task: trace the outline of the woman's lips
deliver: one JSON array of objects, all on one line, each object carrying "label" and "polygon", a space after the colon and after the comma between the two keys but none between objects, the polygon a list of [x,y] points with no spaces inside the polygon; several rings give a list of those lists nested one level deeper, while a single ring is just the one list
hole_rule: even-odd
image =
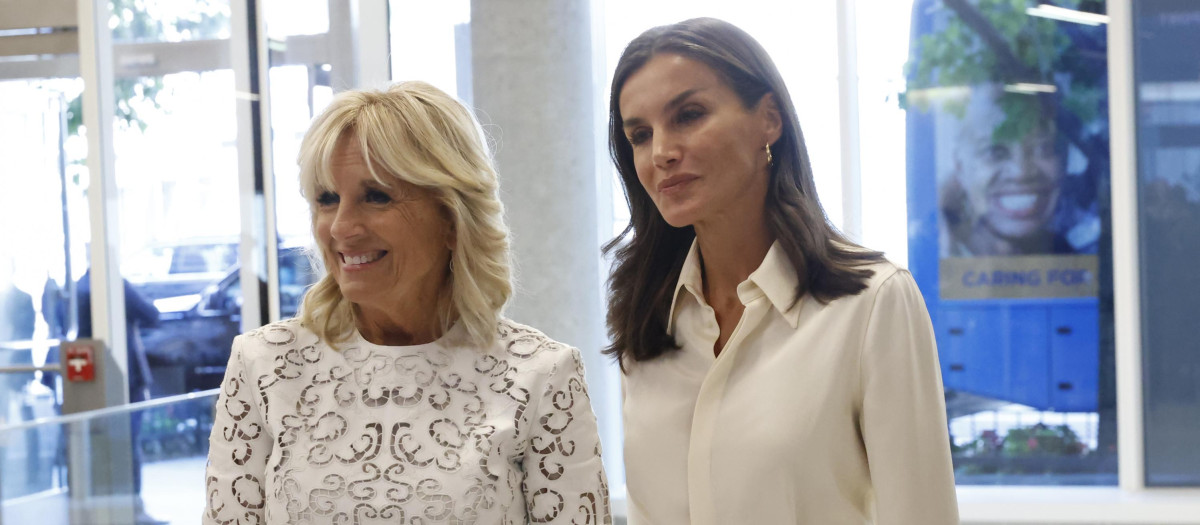
[{"label": "woman's lips", "polygon": [[687,184],[700,178],[696,175],[684,174],[675,175],[663,180],[658,185],[657,189],[659,193],[668,194],[679,191],[686,187]]},{"label": "woman's lips", "polygon": [[1012,188],[999,191],[993,191],[989,193],[989,203],[992,208],[1004,216],[1016,219],[1025,219],[1045,216],[1045,212],[1051,203],[1052,188],[1044,187],[1028,187],[1026,188]]},{"label": "woman's lips", "polygon": [[349,270],[362,269],[376,262],[385,256],[387,251],[379,251],[363,252],[349,253],[339,252],[343,268]]}]

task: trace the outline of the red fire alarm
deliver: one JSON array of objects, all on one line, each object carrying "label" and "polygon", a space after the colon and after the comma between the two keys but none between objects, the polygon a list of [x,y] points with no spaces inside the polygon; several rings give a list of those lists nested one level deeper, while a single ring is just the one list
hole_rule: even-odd
[{"label": "red fire alarm", "polygon": [[62,363],[64,374],[68,381],[76,382],[85,381],[93,381],[95,377],[95,346],[91,340],[77,340],[79,341],[66,342],[62,343],[63,358]]}]

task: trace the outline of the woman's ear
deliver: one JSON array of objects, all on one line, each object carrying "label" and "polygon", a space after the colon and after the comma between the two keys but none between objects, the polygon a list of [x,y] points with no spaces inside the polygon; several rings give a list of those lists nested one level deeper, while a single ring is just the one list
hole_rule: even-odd
[{"label": "woman's ear", "polygon": [[457,249],[457,234],[454,216],[447,206],[443,205],[441,210],[443,219],[445,222],[446,227],[445,234],[445,247],[452,252]]},{"label": "woman's ear", "polygon": [[773,144],[782,136],[782,115],[775,96],[773,92],[768,92],[760,99],[757,110],[763,120],[764,129],[767,144]]},{"label": "woman's ear", "polygon": [[446,248],[452,252],[457,249],[457,232],[454,224],[451,220],[448,225],[446,233]]}]

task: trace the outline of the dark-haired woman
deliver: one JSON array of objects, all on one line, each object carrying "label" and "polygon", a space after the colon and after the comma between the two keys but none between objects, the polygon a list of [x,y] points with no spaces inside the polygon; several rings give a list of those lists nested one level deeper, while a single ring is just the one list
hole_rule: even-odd
[{"label": "dark-haired woman", "polygon": [[625,456],[631,525],[691,523],[695,525],[812,523],[957,524],[957,509],[940,374],[932,328],[923,300],[910,274],[843,237],[830,225],[817,199],[809,161],[793,104],[775,65],[758,43],[740,29],[716,19],[696,19],[648,30],[628,45],[615,69],[610,106],[610,147],[631,208],[631,225],[605,249],[615,254],[608,323],[614,341],[610,349],[624,368]]}]

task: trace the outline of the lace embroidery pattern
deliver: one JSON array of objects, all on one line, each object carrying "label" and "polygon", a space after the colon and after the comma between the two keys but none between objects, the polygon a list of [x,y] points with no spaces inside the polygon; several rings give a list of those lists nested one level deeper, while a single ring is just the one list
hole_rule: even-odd
[{"label": "lace embroidery pattern", "polygon": [[489,351],[428,345],[392,348],[353,343],[336,352],[294,320],[269,325],[240,336],[235,343],[216,409],[206,480],[207,505],[203,523],[226,524],[298,523],[510,524],[533,523],[610,524],[607,488],[600,460],[601,451],[578,350],[553,341],[534,329],[505,320],[498,325],[498,343]]}]

